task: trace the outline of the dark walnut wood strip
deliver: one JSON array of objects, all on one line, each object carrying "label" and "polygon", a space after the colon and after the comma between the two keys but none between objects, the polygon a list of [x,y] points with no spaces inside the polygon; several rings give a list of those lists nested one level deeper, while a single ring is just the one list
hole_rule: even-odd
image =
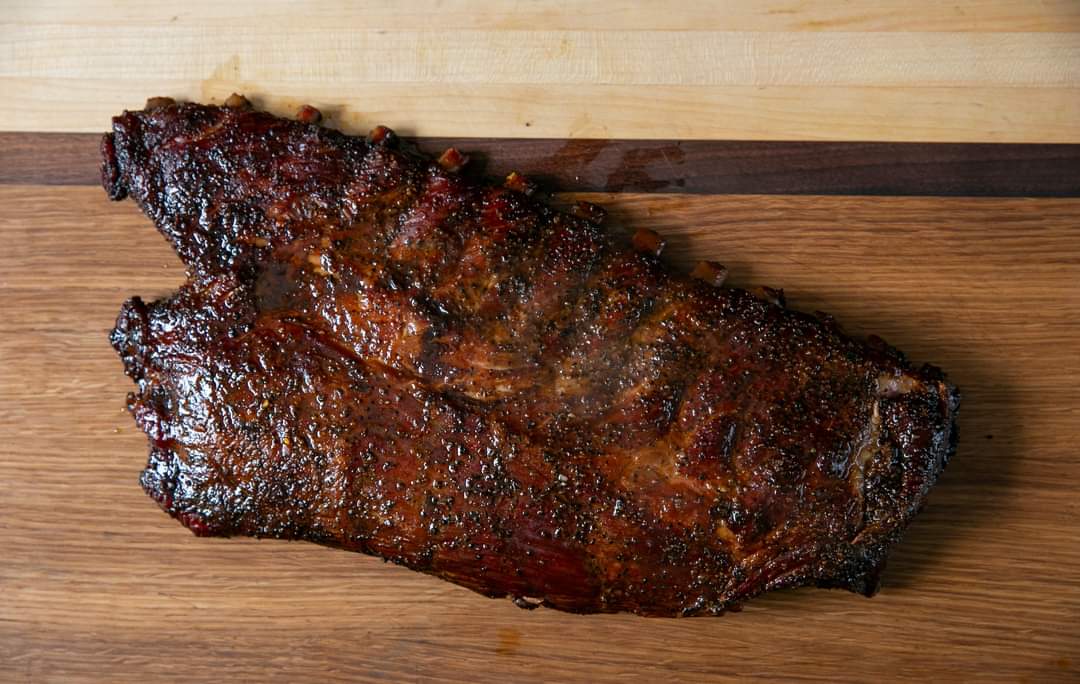
[{"label": "dark walnut wood strip", "polygon": [[[473,171],[500,177],[514,169],[536,180],[544,189],[589,192],[651,192],[709,194],[883,195],[1080,197],[1080,144],[980,144],[632,140],[427,138],[417,141],[421,148],[433,155],[451,145],[470,155]],[[99,134],[89,134],[0,132],[0,184],[86,185],[99,183]]]}]

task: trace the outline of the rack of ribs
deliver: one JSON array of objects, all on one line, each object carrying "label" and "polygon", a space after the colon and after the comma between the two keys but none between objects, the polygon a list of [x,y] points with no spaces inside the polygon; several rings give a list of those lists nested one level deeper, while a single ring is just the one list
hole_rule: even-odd
[{"label": "rack of ribs", "polygon": [[364,139],[319,126],[317,111],[306,106],[294,121],[271,116],[235,95],[222,106],[179,104],[160,97],[115,118],[102,143],[104,187],[114,201],[131,196],[188,266],[188,279],[174,295],[148,304],[136,297],[124,303],[111,339],[137,389],[127,404],[151,446],[141,485],[161,507],[197,535],[266,537],[301,540],[367,553],[527,607],[669,616],[720,614],[767,590],[808,584],[874,594],[887,553],[917,512],[955,447],[957,392],[933,366],[916,367],[878,338],[863,342],[847,337],[830,318],[787,311],[779,291],[723,288],[724,267],[705,261],[690,274],[677,273],[658,258],[664,240],[644,229],[626,241],[604,232],[602,209],[585,203],[563,213],[531,197],[532,184],[516,173],[494,186],[460,172],[467,158],[453,148],[431,161],[380,126]]}]

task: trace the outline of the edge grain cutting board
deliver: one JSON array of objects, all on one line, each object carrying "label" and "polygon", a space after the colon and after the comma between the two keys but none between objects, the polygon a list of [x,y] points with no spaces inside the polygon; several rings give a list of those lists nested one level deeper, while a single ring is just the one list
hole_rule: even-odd
[{"label": "edge grain cutting board", "polygon": [[493,174],[513,166],[564,192],[555,201],[585,198],[608,207],[614,227],[652,227],[670,240],[668,258],[682,265],[707,257],[728,265],[735,285],[783,286],[794,308],[829,310],[855,334],[878,333],[919,360],[939,363],[963,391],[960,449],[904,541],[894,551],[881,594],[873,599],[815,589],[779,592],[751,602],[743,612],[717,619],[649,620],[626,615],[577,617],[546,610],[528,612],[370,558],[295,542],[196,539],[160,512],[135,483],[147,445],[121,407],[129,385],[105,337],[123,298],[162,296],[181,282],[182,269],[166,244],[131,203],[109,204],[97,182],[97,135],[0,134],[0,302],[0,543],[0,669],[15,680],[177,678],[449,679],[456,680],[655,678],[694,680],[711,675],[845,679],[982,677],[1038,681],[1072,678],[1080,669],[1080,546],[1076,538],[1080,373],[1080,150],[1065,145],[931,145],[552,140],[423,140],[429,150],[451,143],[479,155]]}]

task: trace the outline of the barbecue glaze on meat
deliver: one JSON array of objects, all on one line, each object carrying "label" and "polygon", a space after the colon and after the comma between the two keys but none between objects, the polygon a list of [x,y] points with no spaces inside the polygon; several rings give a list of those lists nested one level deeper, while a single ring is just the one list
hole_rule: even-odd
[{"label": "barbecue glaze on meat", "polygon": [[256,111],[236,95],[222,108],[153,99],[143,111],[123,113],[103,141],[103,183],[112,199],[132,196],[187,264],[190,278],[174,296],[148,304],[136,297],[124,304],[111,339],[138,388],[128,405],[150,441],[150,457],[140,483],[163,508],[197,535],[245,535],[305,540],[375,555],[489,595],[576,612],[628,611],[650,615],[719,614],[768,589],[810,584],[873,593],[888,550],[918,510],[953,449],[958,395],[934,367],[914,368],[888,345],[850,340],[829,320],[786,310],[776,298],[718,287],[722,267],[703,263],[691,277],[675,273],[656,258],[662,241],[643,231],[628,245],[600,229],[601,210],[586,204],[565,215],[529,198],[527,181],[514,174],[499,188],[461,177],[462,154],[450,149],[436,163],[401,148],[392,131],[379,127],[365,140],[320,127],[311,109],[294,122]]}]

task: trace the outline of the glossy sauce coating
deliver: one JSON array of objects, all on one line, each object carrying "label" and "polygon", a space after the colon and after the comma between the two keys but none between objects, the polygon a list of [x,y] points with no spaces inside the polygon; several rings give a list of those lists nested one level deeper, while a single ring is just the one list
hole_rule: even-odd
[{"label": "glossy sauce coating", "polygon": [[579,612],[629,611],[651,615],[718,614],[770,588],[814,583],[873,593],[887,551],[918,509],[954,447],[957,393],[934,367],[912,368],[895,349],[848,339],[836,326],[735,289],[722,289],[723,267],[706,263],[691,277],[674,273],[658,258],[663,239],[643,231],[626,244],[602,230],[603,211],[588,204],[564,215],[531,198],[520,175],[501,186],[481,185],[460,175],[466,156],[450,149],[435,162],[400,149],[394,133],[380,127],[366,140],[319,127],[315,111],[293,122],[255,111],[241,98],[225,107],[164,103],[118,116],[103,143],[103,183],[112,198],[133,197],[189,267],[189,280],[173,297],[148,304],[135,297],[124,305],[111,339],[139,387],[129,406],[152,446],[142,485],[163,508],[197,534],[262,536],[306,540],[370,553],[490,595]]}]

